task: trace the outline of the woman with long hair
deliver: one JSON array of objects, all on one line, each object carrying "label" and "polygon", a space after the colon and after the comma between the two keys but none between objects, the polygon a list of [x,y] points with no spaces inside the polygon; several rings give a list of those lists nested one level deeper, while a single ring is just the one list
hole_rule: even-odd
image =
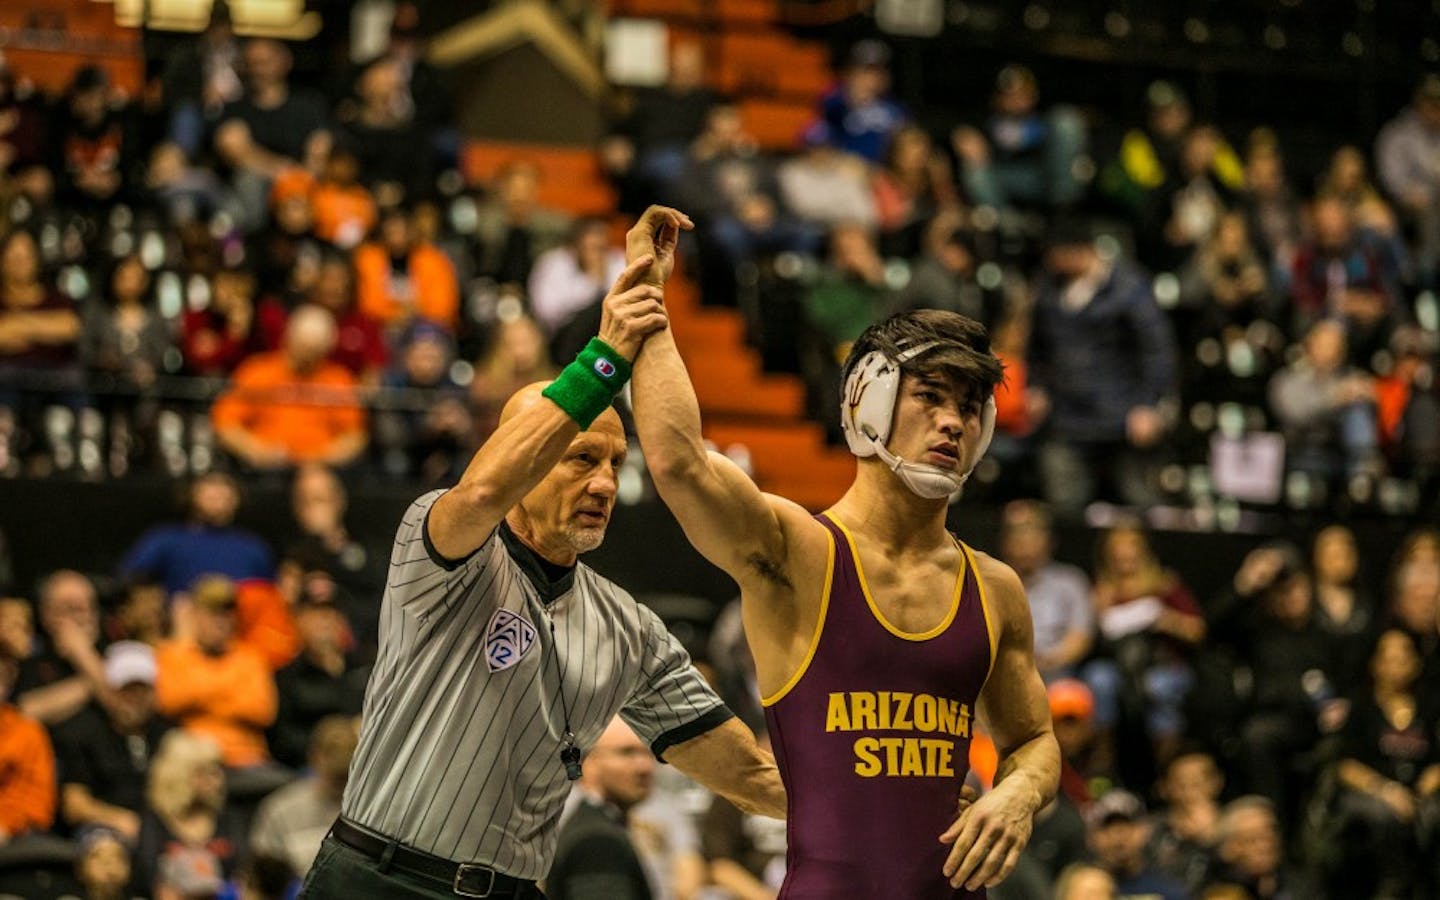
[{"label": "woman with long hair", "polygon": [[240,818],[225,808],[226,786],[220,751],[214,742],[176,728],[163,737],[149,770],[144,812],[138,841],[135,889],[161,900],[218,892],[232,873],[245,845],[245,831]]}]

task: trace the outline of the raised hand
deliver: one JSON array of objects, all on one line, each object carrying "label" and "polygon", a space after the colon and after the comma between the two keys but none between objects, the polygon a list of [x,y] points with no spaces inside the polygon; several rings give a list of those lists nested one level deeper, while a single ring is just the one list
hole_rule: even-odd
[{"label": "raised hand", "polygon": [[626,235],[626,262],[632,262],[644,256],[652,257],[655,264],[646,269],[643,280],[647,284],[662,288],[674,269],[679,231],[693,229],[693,223],[687,215],[671,207],[651,205]]},{"label": "raised hand", "polygon": [[656,260],[654,254],[643,254],[631,260],[619,276],[602,303],[602,319],[599,331],[599,338],[632,362],[648,336],[668,326],[668,318],[662,303],[663,292],[660,286],[641,282]]}]

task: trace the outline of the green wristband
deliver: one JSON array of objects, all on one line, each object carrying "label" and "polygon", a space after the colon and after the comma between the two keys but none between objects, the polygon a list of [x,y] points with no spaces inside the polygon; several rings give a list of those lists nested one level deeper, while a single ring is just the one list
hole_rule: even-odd
[{"label": "green wristband", "polygon": [[597,337],[593,339],[542,393],[564,411],[584,430],[606,410],[630,377],[632,367],[623,356]]}]

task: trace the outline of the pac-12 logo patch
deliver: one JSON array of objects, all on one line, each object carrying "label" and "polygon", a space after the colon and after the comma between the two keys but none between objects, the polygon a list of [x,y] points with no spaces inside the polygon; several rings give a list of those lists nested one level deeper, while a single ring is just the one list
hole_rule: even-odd
[{"label": "pac-12 logo patch", "polygon": [[537,634],[533,625],[524,618],[506,609],[498,609],[491,618],[485,640],[485,656],[489,671],[494,673],[516,665],[534,644]]},{"label": "pac-12 logo patch", "polygon": [[616,374],[616,367],[612,362],[603,358],[595,360],[594,367],[595,371],[603,377],[608,379]]}]

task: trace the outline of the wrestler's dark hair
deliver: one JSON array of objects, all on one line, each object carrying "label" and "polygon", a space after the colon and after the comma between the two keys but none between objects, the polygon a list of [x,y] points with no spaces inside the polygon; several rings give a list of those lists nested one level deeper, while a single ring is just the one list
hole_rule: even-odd
[{"label": "wrestler's dark hair", "polygon": [[958,313],[929,309],[921,309],[895,314],[868,327],[853,344],[842,370],[842,385],[857,362],[872,351],[878,351],[893,360],[906,348],[933,342],[938,345],[901,364],[902,373],[913,375],[941,375],[954,384],[961,395],[977,394],[981,398],[988,398],[1004,379],[1004,366],[992,351],[988,333],[980,322]]}]

